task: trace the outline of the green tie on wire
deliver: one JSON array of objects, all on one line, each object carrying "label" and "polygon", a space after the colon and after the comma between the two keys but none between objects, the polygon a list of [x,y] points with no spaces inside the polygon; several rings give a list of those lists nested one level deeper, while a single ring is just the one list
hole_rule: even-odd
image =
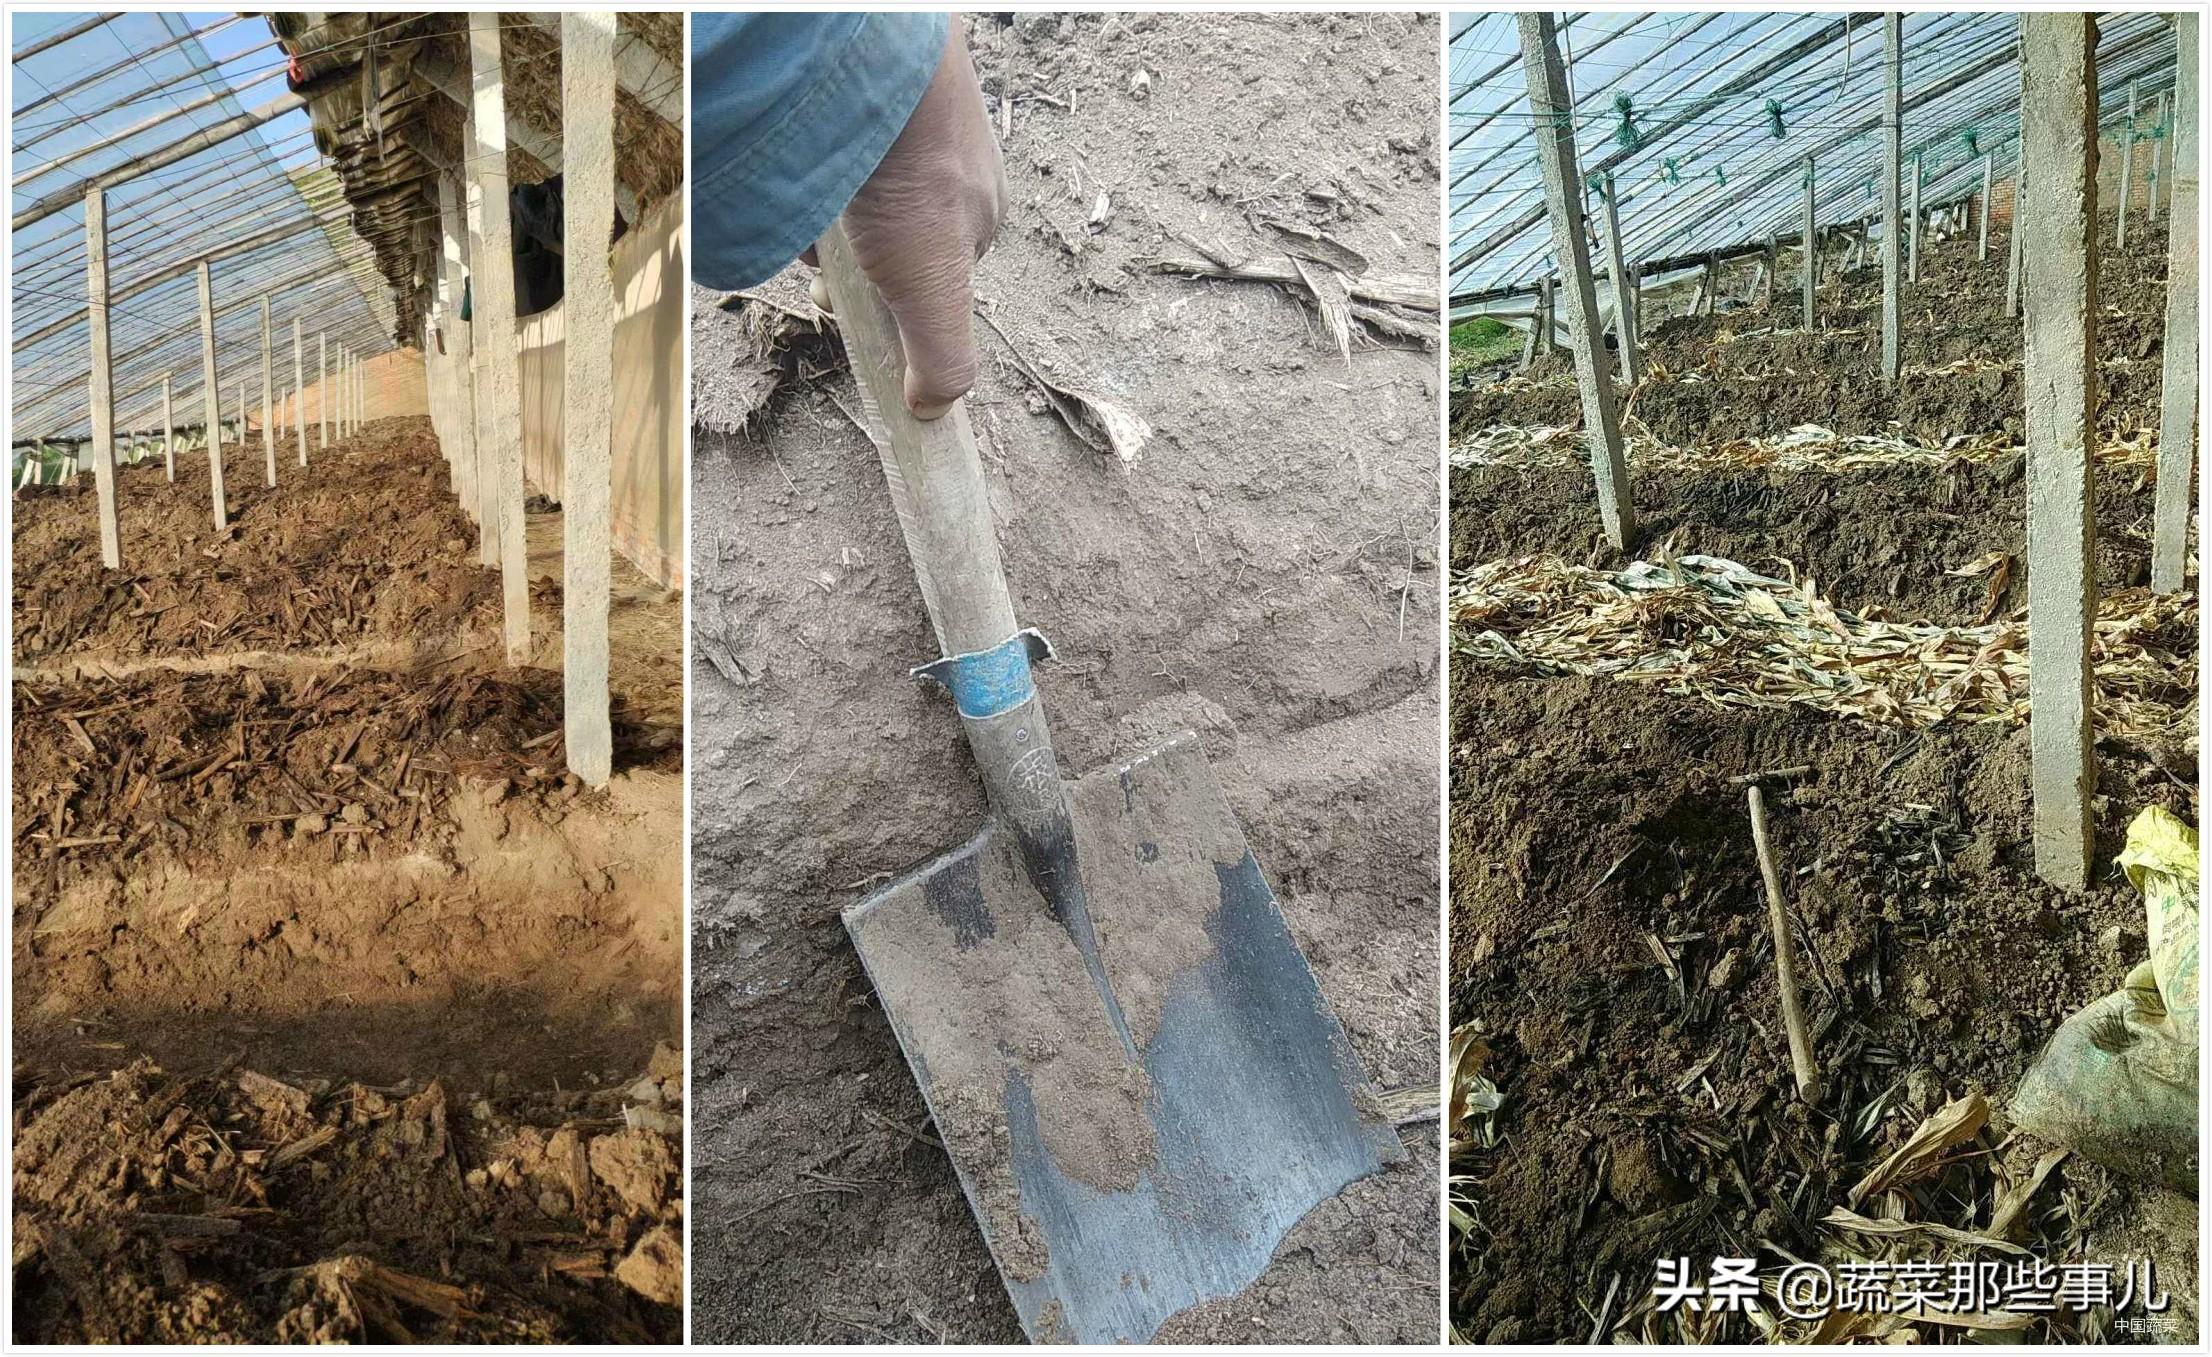
[{"label": "green tie on wire", "polygon": [[1662,161],[1662,177],[1665,182],[1671,185],[1678,185],[1680,181],[1679,169],[1676,158],[1667,158]]},{"label": "green tie on wire", "polygon": [[1971,128],[1962,130],[1961,137],[1967,157],[1971,158],[1979,155],[1978,138],[1978,130]]},{"label": "green tie on wire", "polygon": [[1787,136],[1783,115],[1783,107],[1777,99],[1769,98],[1764,106],[1772,136],[1779,141]]},{"label": "green tie on wire", "polygon": [[1642,133],[1635,123],[1633,103],[1630,95],[1624,92],[1616,95],[1614,106],[1619,118],[1619,125],[1616,132],[1616,142],[1623,150],[1634,151],[1642,144]]}]

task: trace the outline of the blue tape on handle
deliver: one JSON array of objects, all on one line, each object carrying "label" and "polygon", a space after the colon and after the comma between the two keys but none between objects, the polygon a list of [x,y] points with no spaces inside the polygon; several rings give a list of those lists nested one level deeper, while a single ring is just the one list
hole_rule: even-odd
[{"label": "blue tape on handle", "polygon": [[1035,691],[1031,672],[1032,660],[1051,657],[1051,646],[1034,629],[1025,629],[992,649],[945,658],[914,670],[915,676],[932,678],[949,689],[963,718],[987,719],[1009,711],[1031,698]]},{"label": "blue tape on handle", "polygon": [[995,649],[955,657],[951,663],[948,684],[962,717],[981,718],[998,715],[1029,699],[1034,694],[1028,638],[1017,635]]}]

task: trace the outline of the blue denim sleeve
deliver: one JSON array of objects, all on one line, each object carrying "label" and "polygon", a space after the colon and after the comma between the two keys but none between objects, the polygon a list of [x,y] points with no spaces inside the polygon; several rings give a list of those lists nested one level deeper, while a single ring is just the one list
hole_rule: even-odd
[{"label": "blue denim sleeve", "polygon": [[692,18],[692,235],[694,280],[724,292],[754,286],[772,276],[814,243],[877,167],[925,92],[942,56],[950,25],[948,14],[878,13],[695,13]]}]

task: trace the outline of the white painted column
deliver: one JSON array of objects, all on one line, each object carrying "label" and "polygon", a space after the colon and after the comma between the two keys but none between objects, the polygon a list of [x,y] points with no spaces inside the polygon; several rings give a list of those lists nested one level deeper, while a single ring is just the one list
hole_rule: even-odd
[{"label": "white painted column", "polygon": [[1907,280],[1916,284],[1919,280],[1919,266],[1922,240],[1925,230],[1925,221],[1922,214],[1922,193],[1924,182],[1923,156],[1916,154],[1912,162],[1913,179],[1910,194],[1910,229]]},{"label": "white painted column", "polygon": [[2134,132],[2138,109],[2138,87],[2136,81],[2129,82],[2126,120],[2121,133],[2121,156],[2116,244],[2118,250],[2124,253],[2127,247],[2134,158],[2133,148],[2135,141]]},{"label": "white painted column", "polygon": [[1885,86],[1881,128],[1883,163],[1881,191],[1884,234],[1881,252],[1883,274],[1882,293],[1883,328],[1881,374],[1885,381],[1896,382],[1901,368],[1900,328],[1902,271],[1901,136],[1902,100],[1901,54],[1901,15],[1894,12],[1883,15]]},{"label": "white painted column", "polygon": [[[487,256],[484,247],[483,186],[475,174],[465,176],[465,212],[468,229],[468,251],[471,304],[473,417],[475,421],[472,445],[476,460],[472,475],[475,517],[479,528],[479,563],[496,568],[500,563],[495,495],[496,475],[494,447],[481,436],[490,394],[485,369],[491,345],[483,322],[483,305],[476,265]],[[464,144],[475,146],[473,111],[464,122]]]},{"label": "white painted column", "polygon": [[564,733],[568,768],[589,786],[602,786],[612,774],[612,742],[608,670],[611,555],[612,353],[616,312],[607,242],[614,218],[615,13],[605,11],[569,11],[562,15],[562,122],[564,169],[564,438],[563,511]]},{"label": "white painted column", "polygon": [[1816,212],[1816,166],[1814,158],[1809,155],[1805,158],[1802,215],[1803,264],[1802,273],[1802,294],[1804,327],[1809,331],[1815,328],[1815,291],[1817,286],[1819,258]]},{"label": "white painted column", "polygon": [[167,482],[175,482],[175,440],[172,399],[172,374],[165,371],[161,382],[162,398],[163,445]]},{"label": "white painted column", "polygon": [[197,267],[202,330],[203,403],[209,461],[214,525],[218,533],[228,531],[227,504],[223,477],[220,396],[217,365],[211,273],[208,262],[201,260]]},{"label": "white painted column", "polygon": [[499,13],[471,12],[469,21],[475,148],[468,162],[480,189],[484,225],[474,278],[474,307],[483,320],[486,383],[479,395],[478,448],[488,453],[492,492],[485,500],[486,536],[497,523],[507,661],[520,665],[528,656],[530,628],[520,427],[520,399],[508,186],[506,122]]},{"label": "white painted column", "polygon": [[277,460],[274,417],[272,333],[270,300],[265,294],[260,302],[263,433],[265,460],[265,486],[272,489],[277,485]]},{"label": "white painted column", "polygon": [[299,466],[304,469],[309,465],[304,412],[304,401],[306,390],[304,383],[304,351],[302,318],[295,316],[292,323],[292,332],[294,355],[294,383],[292,404],[292,422]]},{"label": "white painted column", "polygon": [[1556,256],[1566,274],[1568,328],[1585,414],[1585,421],[1603,528],[1615,548],[1624,550],[1635,535],[1635,520],[1616,404],[1608,369],[1601,364],[1602,342],[1581,201],[1579,172],[1564,71],[1557,45],[1555,16],[1548,12],[1524,12],[1517,16],[1523,63],[1533,115],[1533,133],[1544,182]]},{"label": "white painted column", "polygon": [[1979,236],[1977,263],[1986,263],[1989,251],[1989,221],[1993,182],[1993,157],[1985,152],[1982,158],[1982,183],[1980,197],[1978,202]]},{"label": "white painted column", "polygon": [[2168,285],[2163,352],[2162,406],[2151,575],[2152,588],[2159,593],[2177,593],[2184,585],[2189,517],[2194,500],[2191,483],[2198,441],[2199,351],[2199,123],[2201,100],[2198,47],[2201,16],[2192,10],[2174,14],[2178,70],[2169,126]]},{"label": "white painted column", "polygon": [[2154,103],[2154,135],[2147,181],[2146,223],[2155,223],[2160,216],[2162,188],[2168,184],[2168,162],[2174,133],[2168,121],[2169,95],[2161,91]]},{"label": "white painted column", "polygon": [[318,331],[318,342],[319,380],[316,388],[319,426],[319,449],[327,450],[330,437],[330,402],[329,391],[330,373],[327,335]]},{"label": "white painted column", "polygon": [[2029,690],[2034,857],[2039,876],[2063,888],[2080,890],[2088,881],[2093,839],[2093,698],[2090,646],[2096,598],[2094,542],[2095,352],[2098,268],[2096,26],[2090,15],[2034,12],[2023,15],[2023,139],[2036,174],[2039,211],[2024,222],[2025,356],[2028,518]]},{"label": "white painted column", "polygon": [[1608,271],[1615,295],[1616,307],[1616,327],[1623,379],[1631,388],[1640,381],[1642,372],[1636,325],[1636,292],[1624,265],[1624,247],[1620,231],[1617,192],[1613,176],[1609,172],[1604,178],[1602,190],[1606,216],[1606,240]]},{"label": "white painted column", "polygon": [[466,194],[453,174],[440,173],[438,190],[443,241],[442,297],[447,345],[449,408],[448,430],[441,436],[447,441],[454,491],[465,513],[477,519],[476,499],[475,406],[472,327],[459,316],[466,275],[464,252],[469,227],[461,204]]},{"label": "white painted column", "polygon": [[114,403],[109,304],[109,287],[104,190],[96,186],[86,194],[84,212],[87,252],[88,316],[90,337],[89,415],[102,563],[108,569],[121,569],[117,474],[114,444]]}]

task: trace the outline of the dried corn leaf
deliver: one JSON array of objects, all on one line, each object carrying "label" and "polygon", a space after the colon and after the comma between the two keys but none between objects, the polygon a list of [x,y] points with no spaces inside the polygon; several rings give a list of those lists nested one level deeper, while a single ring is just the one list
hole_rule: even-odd
[{"label": "dried corn leaf", "polygon": [[[2028,716],[2025,612],[1987,623],[1953,627],[1862,616],[1834,608],[1814,585],[1773,578],[1721,557],[1688,555],[1611,573],[1542,556],[1486,563],[1455,575],[1448,598],[1454,650],[1535,673],[1612,677],[1735,707],[1794,704],[1890,724],[1931,725],[1945,721],[2022,723]],[[2195,634],[2198,607],[2192,595],[2160,596],[2134,588],[2100,598],[2092,640],[2100,733],[2156,753],[2188,748],[2195,737],[2196,658],[2165,649],[2164,637]]]},{"label": "dried corn leaf", "polygon": [[1849,1192],[1846,1203],[1853,1208],[1870,1195],[1932,1173],[1948,1150],[1978,1134],[1988,1121],[1990,1107],[1980,1093],[1970,1090],[1965,1096],[1951,1101],[1921,1123],[1898,1149],[1891,1153]]},{"label": "dried corn leaf", "polygon": [[1894,1238],[1923,1235],[1948,1242],[1975,1247],[1992,1249],[2011,1254],[2026,1255],[2028,1250],[2005,1240],[1935,1223],[1871,1218],[1842,1207],[1832,1209],[1825,1218],[1825,1224],[1863,1235]]},{"label": "dried corn leaf", "polygon": [[[1687,447],[1662,443],[1638,419],[1623,417],[1624,456],[1633,468],[1694,471],[1762,469],[1780,472],[1844,472],[1879,466],[1985,464],[2021,448],[2011,436],[2001,433],[1958,435],[1936,444],[1886,435],[1840,434],[1815,424],[1800,425],[1779,436],[1735,439]],[[1456,438],[1449,455],[1452,467],[1550,467],[1588,464],[1580,430],[1566,427],[1499,425],[1469,431]],[[2098,460],[2105,464],[2154,468],[2158,450],[2155,430],[2141,429],[2106,438],[2099,444]],[[1558,380],[1514,378],[1498,384],[1503,389],[1535,389]]]}]

